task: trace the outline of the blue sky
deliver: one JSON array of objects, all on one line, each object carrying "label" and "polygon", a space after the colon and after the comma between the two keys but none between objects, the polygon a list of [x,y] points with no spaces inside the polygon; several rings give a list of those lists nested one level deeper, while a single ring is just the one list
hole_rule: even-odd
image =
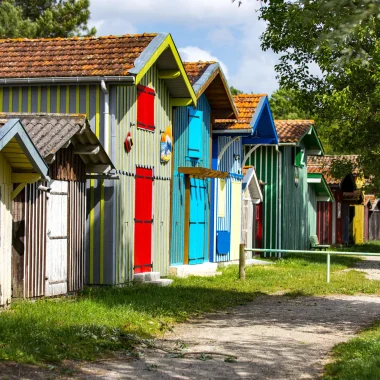
[{"label": "blue sky", "polygon": [[230,84],[246,92],[263,93],[270,94],[278,88],[274,66],[277,61],[277,56],[272,52],[263,52],[260,47],[259,37],[265,28],[265,24],[258,20],[256,10],[260,5],[260,1],[254,0],[245,0],[239,9],[236,3],[232,4],[230,0],[91,0],[91,16],[90,25],[96,27],[98,31],[97,35],[118,35],[130,33],[157,32],[170,32],[183,59],[187,61],[210,60],[216,60],[220,62]]}]

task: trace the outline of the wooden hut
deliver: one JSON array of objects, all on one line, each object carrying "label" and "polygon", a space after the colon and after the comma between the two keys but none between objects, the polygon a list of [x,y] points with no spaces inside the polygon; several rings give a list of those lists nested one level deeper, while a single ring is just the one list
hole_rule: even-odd
[{"label": "wooden hut", "polygon": [[13,202],[12,280],[13,298],[32,298],[42,296],[54,296],[81,289],[84,284],[84,266],[86,242],[86,173],[91,177],[113,178],[111,172],[114,166],[95,135],[91,130],[85,115],[49,114],[9,113],[0,115],[19,119],[39,152],[49,166],[49,181],[40,181],[27,185],[15,198]]},{"label": "wooden hut", "polygon": [[0,306],[6,305],[11,302],[12,292],[12,201],[18,194],[25,187],[27,183],[32,183],[40,179],[47,180],[48,167],[31,140],[19,120],[12,118],[6,118],[2,114],[0,117]]},{"label": "wooden hut", "polygon": [[350,212],[350,205],[354,190],[356,190],[356,185],[354,177],[354,173],[347,174],[345,177],[336,179],[331,174],[330,169],[332,164],[336,158],[340,158],[342,156],[316,156],[308,158],[308,173],[318,173],[323,174],[330,189],[334,196],[335,202],[318,202],[318,206],[317,213],[318,217],[317,226],[317,233],[320,244],[348,244],[352,235],[352,214],[352,209]]},{"label": "wooden hut", "polygon": [[[216,229],[216,244],[212,247],[211,256],[216,261],[237,260],[239,256],[238,250],[241,239],[241,212],[242,184],[243,178],[242,167],[254,151],[262,145],[269,146],[266,158],[261,157],[261,165],[256,162],[251,164],[257,169],[252,175],[257,176],[261,180],[266,177],[262,168],[263,161],[273,163],[272,171],[277,173],[277,168],[274,163],[277,154],[273,154],[270,147],[276,145],[278,141],[276,132],[269,105],[267,96],[260,94],[242,94],[233,97],[238,110],[238,119],[232,121],[228,120],[217,120],[213,132],[213,168],[228,172],[229,176],[225,182],[220,180],[216,182],[213,203],[215,207],[214,217]],[[264,228],[265,238],[271,239],[276,233],[276,220],[271,219],[276,210],[266,207],[267,202],[277,191],[277,184],[271,171],[264,172],[271,180],[269,186],[264,186],[263,194],[264,202],[257,207],[255,215],[253,213],[248,216],[249,220],[255,217],[263,218],[270,228],[269,234]],[[243,156],[243,145],[249,146],[248,152]],[[268,221],[274,221],[273,227]],[[258,239],[262,239],[261,235]]]},{"label": "wooden hut", "polygon": [[[171,36],[164,33],[104,37],[26,40],[1,40],[0,71],[0,111],[83,113],[87,115],[92,129],[115,164],[120,180],[91,179],[88,184],[88,198],[89,202],[86,281],[91,284],[119,284],[131,281],[135,273],[155,270],[163,275],[167,275],[169,264],[170,232],[170,187],[172,172],[172,161],[166,151],[170,150],[172,119],[172,107],[195,105],[197,100]],[[27,52],[28,60],[23,59]]]},{"label": "wooden hut", "polygon": [[372,205],[372,207],[369,211],[369,240],[371,241],[376,240],[380,240],[380,199],[375,199],[371,201]]},{"label": "wooden hut", "polygon": [[275,124],[279,138],[281,157],[279,178],[281,183],[280,217],[280,247],[286,249],[307,249],[311,246],[309,240],[311,235],[317,235],[317,201],[333,202],[334,198],[322,174],[316,175],[308,173],[307,160],[309,156],[323,156],[323,149],[312,120],[276,120]]},{"label": "wooden hut", "polygon": [[223,73],[218,63],[214,62],[185,62],[184,66],[197,98],[197,107],[175,107],[173,114],[173,139],[174,155],[173,159],[172,200],[171,246],[170,264],[172,272],[179,273],[181,265],[195,265],[209,262],[210,242],[213,244],[212,234],[210,240],[210,212],[213,208],[210,201],[212,190],[212,178],[226,178],[229,173],[211,169],[211,131],[215,118],[236,119],[237,113],[230,91]]}]

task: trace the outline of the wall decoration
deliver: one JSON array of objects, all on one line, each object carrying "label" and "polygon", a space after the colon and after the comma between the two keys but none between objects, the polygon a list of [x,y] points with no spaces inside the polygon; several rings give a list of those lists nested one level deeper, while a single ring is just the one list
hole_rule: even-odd
[{"label": "wall decoration", "polygon": [[130,132],[128,132],[127,136],[124,143],[125,145],[125,149],[128,154],[131,150],[133,145],[133,142],[132,137]]},{"label": "wall decoration", "polygon": [[168,126],[165,131],[166,132],[162,133],[161,140],[161,162],[164,163],[169,162],[171,158],[172,154],[172,130],[171,126]]}]

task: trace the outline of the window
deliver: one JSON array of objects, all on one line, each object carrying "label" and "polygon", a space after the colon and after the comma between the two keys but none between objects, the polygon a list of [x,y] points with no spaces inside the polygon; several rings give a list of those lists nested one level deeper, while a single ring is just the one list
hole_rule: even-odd
[{"label": "window", "polygon": [[300,147],[296,147],[295,156],[295,161],[294,165],[297,167],[303,167],[305,164],[305,151],[304,149]]},{"label": "window", "polygon": [[219,179],[218,182],[218,217],[222,217],[222,218],[226,216],[226,181],[221,179]]},{"label": "window", "polygon": [[137,100],[137,127],[141,129],[154,132],[155,130],[155,116],[154,112],[155,106],[155,91],[150,88],[145,86],[139,85],[137,91],[138,91]]},{"label": "window", "polygon": [[188,126],[189,124],[188,131],[189,135],[188,144],[188,158],[200,160],[202,157],[202,148],[203,138],[202,134],[203,118],[203,112],[189,107],[188,110]]}]

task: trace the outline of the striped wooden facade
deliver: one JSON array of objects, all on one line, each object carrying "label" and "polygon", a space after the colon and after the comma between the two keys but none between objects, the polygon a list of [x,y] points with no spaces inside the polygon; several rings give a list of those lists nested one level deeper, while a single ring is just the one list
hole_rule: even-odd
[{"label": "striped wooden facade", "polygon": [[330,202],[318,202],[317,213],[317,234],[320,244],[332,244],[333,226],[333,208],[337,204]]},{"label": "striped wooden facade", "polygon": [[[169,261],[170,195],[171,162],[163,165],[160,160],[160,144],[161,134],[171,123],[172,116],[169,93],[163,80],[159,79],[157,67],[153,65],[142,79],[141,84],[152,88],[156,91],[155,104],[155,132],[149,132],[137,128],[137,87],[131,86],[109,85],[110,109],[110,155],[120,177],[120,181],[100,180],[89,180],[87,184],[87,201],[86,282],[92,284],[112,284],[128,282],[132,279],[133,268],[134,222],[133,218],[135,177],[136,166],[151,167],[154,173],[154,187],[153,196],[154,200],[153,247],[152,258],[154,271],[158,271],[163,275],[167,274]],[[104,95],[99,85],[61,85],[0,87],[0,112],[41,112],[64,113],[82,113],[87,115],[92,130],[104,145]],[[124,141],[129,131],[132,135],[134,145],[129,155],[125,152]]]},{"label": "striped wooden facade", "polygon": [[[187,107],[177,107],[173,112],[173,139],[174,143],[172,201],[172,223],[171,238],[170,261],[170,265],[180,265],[185,263],[185,259],[184,255],[185,249],[185,236],[184,238],[185,224],[190,221],[185,221],[186,180],[184,175],[178,172],[178,167],[187,167],[200,166],[206,168],[211,168],[211,110],[206,96],[204,93],[198,100],[196,109],[203,112],[203,121],[202,136],[198,136],[202,143],[202,158],[200,162],[189,159],[188,155],[189,137],[189,120]],[[205,230],[203,242],[203,247],[198,248],[202,250],[203,261],[209,261],[210,227],[209,223],[210,219],[210,205],[209,201],[211,194],[211,183],[210,179],[201,179],[202,185],[206,188],[205,217]]]},{"label": "striped wooden facade", "polygon": [[[257,178],[266,184],[263,188],[263,242],[263,248],[269,248],[276,249],[279,245],[278,227],[277,222],[280,215],[279,204],[279,188],[278,167],[279,163],[278,158],[278,154],[274,146],[260,146],[253,152],[246,163],[247,165],[255,167]],[[246,155],[251,148],[251,146],[245,146],[244,149]]]},{"label": "striped wooden facade", "polygon": [[[13,200],[13,236],[12,259],[12,285],[14,298],[32,298],[49,295],[47,291],[49,271],[47,264],[49,252],[47,245],[50,238],[48,229],[48,207],[50,194],[37,188],[41,185],[46,187],[50,185],[45,182],[38,182],[27,185],[23,191]],[[62,281],[64,291],[58,291],[62,294],[82,289],[84,285],[84,260],[85,254],[86,192],[85,165],[78,156],[73,154],[73,149],[71,145],[69,148],[59,150],[56,155],[56,160],[49,167],[49,175],[52,180],[67,183],[67,209],[65,213],[67,217],[67,230],[63,231],[67,238],[67,254],[64,258],[65,269]],[[60,219],[55,222],[60,224]],[[54,221],[55,215],[51,215]]]},{"label": "striped wooden facade", "polygon": [[[218,165],[217,164],[217,158],[226,144],[230,142],[232,138],[227,136],[216,136],[213,136],[213,145],[212,149],[213,159],[213,168],[225,172],[230,173],[226,179],[217,179],[213,180],[212,195],[212,218],[213,218],[211,235],[212,239],[210,246],[210,261],[219,262],[234,260],[238,260],[238,251],[241,238],[241,214],[242,210],[241,197],[242,197],[241,190],[243,176],[241,169],[242,146],[241,139],[235,141],[228,147]],[[220,231],[227,231],[230,235],[230,248],[228,253],[220,254],[217,249],[217,241]],[[239,155],[239,159],[234,158]]]},{"label": "striped wooden facade", "polygon": [[11,177],[12,169],[7,160],[3,156],[0,151],[0,306],[9,304],[11,300],[11,260],[12,238],[12,201],[11,194],[13,189],[11,181]]}]

